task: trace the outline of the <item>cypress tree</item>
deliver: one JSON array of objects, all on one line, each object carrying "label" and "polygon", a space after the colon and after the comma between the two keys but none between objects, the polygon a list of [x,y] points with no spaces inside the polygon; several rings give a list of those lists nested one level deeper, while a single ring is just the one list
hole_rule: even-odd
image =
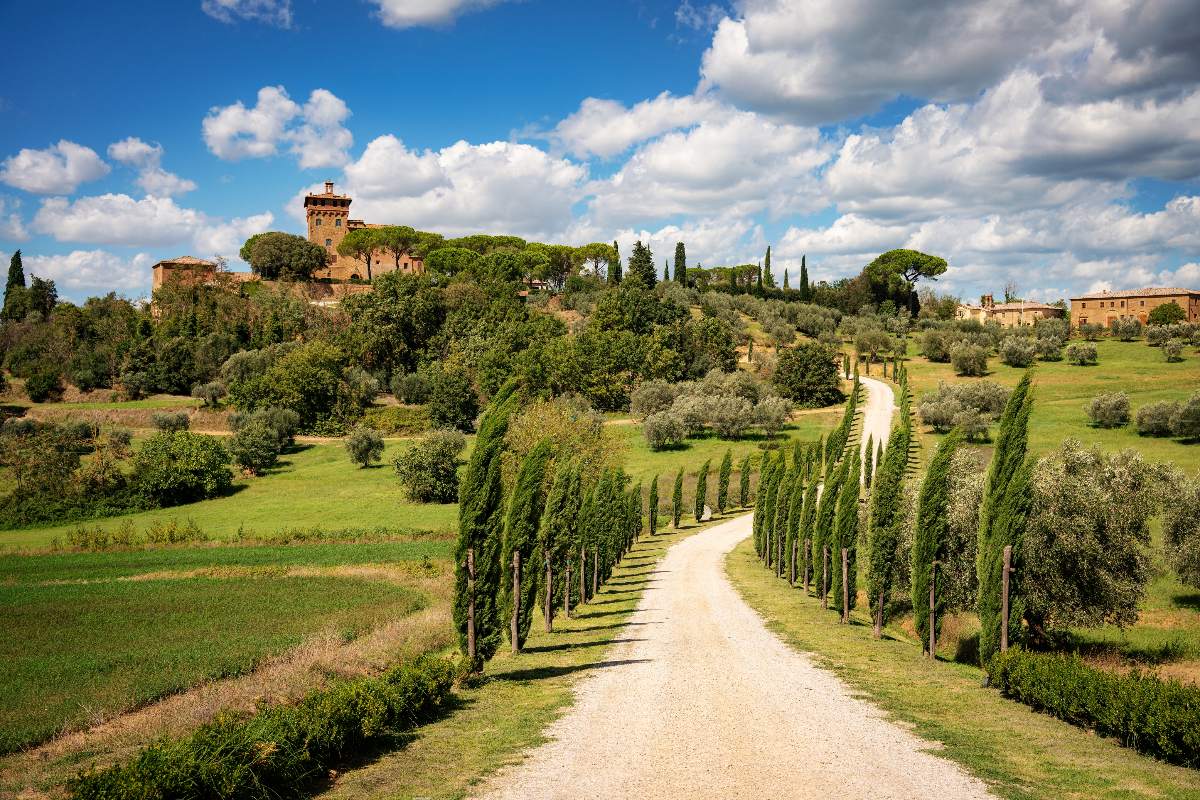
[{"label": "cypress tree", "polygon": [[867,441],[863,452],[864,454],[863,474],[864,488],[869,492],[871,488],[875,466],[874,463],[874,456],[873,435],[868,435]]},{"label": "cypress tree", "polygon": [[806,255],[802,255],[802,260],[799,291],[801,300],[805,302],[811,301],[812,297],[812,293],[806,263]]},{"label": "cypress tree", "polygon": [[[471,669],[478,670],[495,652],[501,639],[503,623],[497,601],[502,571],[500,561],[504,515],[503,492],[500,471],[500,458],[509,421],[519,404],[515,381],[509,381],[498,391],[481,420],[474,450],[465,470],[459,492],[459,536],[456,544],[455,563],[456,574],[453,616],[463,652],[469,654],[468,629],[472,600],[474,605],[475,658]],[[468,565],[468,554],[472,550],[474,555],[474,589],[472,593]]]},{"label": "cypress tree", "polygon": [[804,497],[806,490],[806,483],[807,463],[797,462],[794,468],[795,474],[790,495],[786,526],[785,547],[788,580],[791,585],[795,583],[797,567],[797,562],[800,557],[802,544],[799,539]]},{"label": "cypress tree", "polygon": [[24,318],[27,304],[26,295],[26,281],[23,269],[22,254],[20,248],[13,253],[10,261],[5,288],[2,316],[4,319],[19,320]]},{"label": "cypress tree", "polygon": [[555,610],[570,587],[567,569],[573,553],[572,543],[575,530],[579,499],[578,494],[579,466],[562,458],[556,468],[539,529],[539,548],[547,574],[545,579],[539,586],[539,601],[545,609],[548,600],[549,607],[545,614],[546,629],[551,631]]},{"label": "cypress tree", "polygon": [[638,277],[647,288],[653,288],[657,281],[657,277],[651,250],[639,240],[635,243],[632,254],[629,260],[629,275]]},{"label": "cypress tree", "polygon": [[791,506],[791,498],[797,473],[796,464],[785,469],[780,481],[776,494],[774,521],[772,526],[773,534],[773,555],[776,567],[776,575],[781,577],[786,574],[785,569],[789,553],[787,532],[788,528],[788,516]]},{"label": "cypress tree", "polygon": [[763,540],[764,521],[766,516],[766,496],[769,479],[772,469],[772,459],[770,453],[764,453],[759,464],[757,487],[754,503],[754,512],[752,520],[752,527],[756,549],[756,554],[762,559],[765,555],[765,547]]},{"label": "cypress tree", "polygon": [[815,471],[810,474],[807,486],[804,492],[803,506],[797,535],[799,539],[800,557],[804,559],[806,576],[815,575],[813,558],[815,534],[815,521],[818,502],[819,483]]},{"label": "cypress tree", "polygon": [[858,448],[852,448],[844,460],[841,472],[834,530],[831,545],[832,594],[836,610],[844,612],[843,602],[841,550],[846,548],[848,565],[847,576],[847,591],[850,611],[856,606],[856,560],[859,522],[859,489],[861,477],[861,461]]},{"label": "cypress tree", "polygon": [[684,470],[681,466],[677,474],[674,485],[672,499],[672,510],[673,526],[677,531],[680,527],[681,520],[683,509],[683,490]]},{"label": "cypress tree", "polygon": [[658,474],[653,477],[650,488],[648,504],[649,528],[649,532],[652,536],[656,534],[658,525],[658,505],[659,501],[658,490]]},{"label": "cypress tree", "polygon": [[628,552],[640,537],[644,521],[642,499],[642,485],[640,481],[629,493],[630,533],[624,552]]},{"label": "cypress tree", "polygon": [[670,281],[669,265],[669,261],[666,259],[664,259],[664,271],[662,279],[664,283]]},{"label": "cypress tree", "polygon": [[687,287],[687,277],[686,250],[683,242],[678,242],[675,249],[674,278],[676,282]]},{"label": "cypress tree", "polygon": [[578,565],[578,603],[585,603],[589,598],[590,573],[588,567],[594,542],[593,529],[596,512],[596,493],[597,485],[594,484],[583,490],[579,513],[577,518],[576,539],[579,560]]},{"label": "cypress tree", "polygon": [[814,522],[812,557],[813,561],[813,573],[817,581],[818,596],[825,597],[825,588],[829,583],[824,564],[824,547],[831,546],[829,567],[833,567],[832,541],[834,530],[835,512],[840,486],[841,470],[834,470],[831,466],[826,469],[827,474],[817,507]]},{"label": "cypress tree", "polygon": [[896,573],[897,550],[902,524],[903,483],[912,436],[908,413],[909,403],[907,393],[902,391],[898,424],[891,434],[886,449],[876,465],[869,507],[868,530],[869,551],[867,595],[874,621],[874,632],[877,638],[881,635],[885,619],[886,605]]},{"label": "cypress tree", "polygon": [[615,239],[613,245],[614,257],[613,261],[608,264],[607,281],[610,285],[616,285],[620,283],[622,279],[622,265],[618,243]]},{"label": "cypress tree", "polygon": [[776,526],[781,486],[787,471],[787,463],[785,454],[780,452],[775,459],[769,480],[764,511],[764,539],[767,552],[766,562],[769,567],[776,563],[777,553],[778,548],[776,539],[777,531]]},{"label": "cypress tree", "polygon": [[694,516],[699,523],[702,519],[707,498],[707,490],[708,476],[710,468],[710,460],[706,460],[697,475],[694,500]]},{"label": "cypress tree", "polygon": [[739,508],[747,508],[750,504],[751,464],[752,456],[748,453],[740,463],[739,470]]},{"label": "cypress tree", "polygon": [[[546,470],[554,449],[548,439],[542,439],[522,460],[508,505],[505,523],[501,563],[503,576],[500,583],[500,598],[505,620],[516,621],[508,627],[509,640],[515,652],[522,649],[530,628],[533,611],[545,562],[537,546],[542,515],[545,508],[544,487]],[[520,583],[514,588],[514,582],[518,577]]]},{"label": "cypress tree", "polygon": [[985,481],[983,502],[981,506],[977,556],[977,573],[979,581],[978,611],[981,627],[979,648],[981,664],[986,668],[1000,645],[1002,575],[1004,546],[1013,546],[1012,562],[1016,571],[1010,583],[1009,641],[1017,642],[1024,605],[1019,589],[1021,543],[1029,501],[1027,490],[1030,472],[1026,459],[1028,436],[1028,424],[1033,402],[1031,373],[1027,371],[1010,396],[1001,418],[994,453]]},{"label": "cypress tree", "polygon": [[[929,639],[928,620],[930,578],[934,560],[945,560],[948,534],[949,478],[953,457],[963,438],[961,432],[956,429],[943,438],[930,464],[920,490],[914,534],[910,555],[911,565],[911,594],[913,601],[915,627],[923,648],[927,652]],[[944,591],[939,584],[935,584],[935,633],[939,634],[944,606]]]},{"label": "cypress tree", "polygon": [[771,247],[768,246],[765,257],[765,262],[762,271],[763,284],[768,287],[773,288],[776,286],[771,263]]},{"label": "cypress tree", "polygon": [[760,297],[763,293],[763,274],[762,265],[760,261],[757,268],[756,285],[756,292]]},{"label": "cypress tree", "polygon": [[727,275],[729,286],[730,294],[739,294],[739,288],[737,278],[737,271],[735,267],[730,267]]},{"label": "cypress tree", "polygon": [[788,270],[785,268],[783,276],[783,282],[782,286],[784,290],[789,290],[789,279]]},{"label": "cypress tree", "polygon": [[732,470],[732,457],[731,450],[727,449],[720,464],[718,476],[717,499],[717,509],[719,514],[724,514],[728,506],[729,496],[729,487]]}]

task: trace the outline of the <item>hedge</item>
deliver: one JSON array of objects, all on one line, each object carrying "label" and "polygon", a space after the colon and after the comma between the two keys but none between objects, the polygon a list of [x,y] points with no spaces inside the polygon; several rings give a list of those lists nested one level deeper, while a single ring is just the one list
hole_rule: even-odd
[{"label": "hedge", "polygon": [[1117,739],[1123,745],[1178,765],[1200,768],[1200,688],[1171,680],[1164,680],[1136,671],[1122,675],[1087,666],[1078,656],[1035,654],[1016,648],[997,655],[991,663],[990,681],[1006,696],[1071,723]]},{"label": "hedge", "polygon": [[308,789],[344,758],[428,720],[442,708],[450,692],[454,675],[453,665],[444,659],[427,656],[393,668],[378,677],[346,680],[325,689],[314,691],[295,704],[275,706],[249,716],[226,711],[185,739],[163,740],[147,747],[129,763],[81,773],[67,783],[72,797],[89,800],[165,800],[169,798],[250,798],[260,800],[307,796]]}]

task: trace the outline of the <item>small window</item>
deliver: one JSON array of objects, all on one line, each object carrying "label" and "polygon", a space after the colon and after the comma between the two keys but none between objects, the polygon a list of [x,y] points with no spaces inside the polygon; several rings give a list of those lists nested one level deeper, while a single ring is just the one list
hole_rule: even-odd
[{"label": "small window", "polygon": [[325,246],[327,247],[331,247],[332,245],[332,239],[328,237],[325,241]]},{"label": "small window", "polygon": [[1120,303],[1121,308],[1124,308],[1125,306],[1125,302],[1123,299]]},{"label": "small window", "polygon": [[335,227],[341,227],[342,223],[342,219],[339,217],[335,219]]},{"label": "small window", "polygon": [[1140,306],[1144,307],[1145,305],[1145,301],[1143,300],[1140,301]]},{"label": "small window", "polygon": [[1086,308],[1086,302],[1081,302],[1081,308]]},{"label": "small window", "polygon": [[322,219],[318,216],[315,220],[314,225],[317,226],[321,226],[322,224]]}]

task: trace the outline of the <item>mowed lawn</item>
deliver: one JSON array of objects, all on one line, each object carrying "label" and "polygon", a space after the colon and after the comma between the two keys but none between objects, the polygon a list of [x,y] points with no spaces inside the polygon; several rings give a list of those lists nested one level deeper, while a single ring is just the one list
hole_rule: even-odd
[{"label": "mowed lawn", "polygon": [[332,631],[348,641],[376,626],[422,609],[430,602],[423,592],[393,580],[376,579],[362,566],[448,557],[450,540],[364,544],[202,548],[0,557],[0,730],[0,753],[42,741],[65,728],[81,727],[207,680],[245,673],[268,657],[286,652],[314,634]]}]

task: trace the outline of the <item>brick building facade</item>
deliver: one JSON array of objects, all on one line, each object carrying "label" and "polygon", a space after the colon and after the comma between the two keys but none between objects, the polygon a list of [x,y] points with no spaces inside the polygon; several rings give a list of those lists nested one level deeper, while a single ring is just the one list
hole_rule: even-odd
[{"label": "brick building facade", "polygon": [[1007,328],[1017,327],[1035,324],[1040,319],[1065,317],[1065,309],[1060,306],[1028,301],[1018,301],[996,304],[992,295],[983,295],[979,305],[961,304],[956,311],[956,319],[974,319],[982,323],[990,321],[994,321]]},{"label": "brick building facade", "polygon": [[1184,311],[1186,321],[1200,324],[1200,291],[1175,287],[1148,287],[1134,290],[1106,291],[1090,293],[1071,299],[1071,319],[1073,328],[1088,323],[1106,325],[1116,320],[1135,319],[1145,324],[1151,311],[1158,306],[1174,302]]},{"label": "brick building facade", "polygon": [[[349,232],[362,229],[379,228],[386,226],[366,223],[349,217],[349,210],[352,200],[350,196],[335,194],[333,181],[325,181],[324,193],[309,193],[304,200],[307,224],[307,237],[309,241],[324,247],[329,255],[328,266],[315,274],[314,278],[341,281],[368,280],[368,270],[366,262],[362,259],[340,255],[337,251],[338,246]],[[421,259],[411,254],[403,254],[398,259],[390,252],[377,250],[372,257],[370,276],[374,276],[399,269],[406,272],[423,272],[424,266]]]}]

